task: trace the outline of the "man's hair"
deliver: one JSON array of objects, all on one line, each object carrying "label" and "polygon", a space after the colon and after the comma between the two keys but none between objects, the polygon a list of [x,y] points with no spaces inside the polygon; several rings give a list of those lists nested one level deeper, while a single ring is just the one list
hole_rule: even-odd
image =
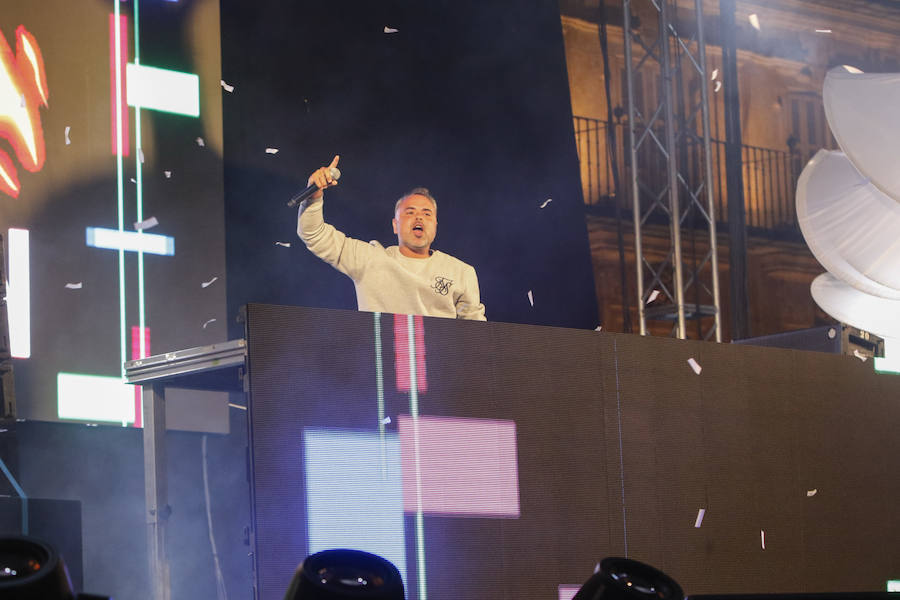
[{"label": "man's hair", "polygon": [[423,187],[417,187],[404,194],[396,201],[394,211],[395,216],[401,203],[407,198],[414,195],[420,195],[426,197],[433,205],[436,214],[437,208],[437,203],[435,198],[427,188]]}]

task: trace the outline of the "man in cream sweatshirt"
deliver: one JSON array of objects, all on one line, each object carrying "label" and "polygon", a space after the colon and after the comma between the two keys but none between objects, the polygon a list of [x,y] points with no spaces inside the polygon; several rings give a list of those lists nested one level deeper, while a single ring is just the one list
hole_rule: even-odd
[{"label": "man in cream sweatshirt", "polygon": [[447,254],[431,248],[437,229],[436,201],[426,188],[416,188],[397,200],[392,224],[399,245],[386,248],[376,241],[366,242],[349,237],[323,220],[323,189],[338,184],[331,171],[338,164],[339,156],[335,156],[330,166],[318,168],[309,178],[308,185],[315,184],[320,190],[300,205],[298,219],[298,234],[311,252],[354,280],[359,310],[478,320],[486,320],[484,306],[481,302],[477,276],[473,267]]}]

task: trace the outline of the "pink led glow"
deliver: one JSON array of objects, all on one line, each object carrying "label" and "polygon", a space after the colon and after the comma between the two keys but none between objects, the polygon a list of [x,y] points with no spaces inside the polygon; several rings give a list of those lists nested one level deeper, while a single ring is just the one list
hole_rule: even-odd
[{"label": "pink led glow", "polygon": [[[144,328],[144,350],[142,354],[141,350],[140,327],[136,326],[131,326],[131,359],[133,360],[146,357],[150,355],[150,328]],[[134,385],[135,400],[135,410],[134,427],[138,428],[142,428],[142,386]]]},{"label": "pink led glow", "polygon": [[[395,363],[397,386],[397,390],[403,392],[410,392],[410,366],[408,320],[408,315],[394,314],[394,333]],[[422,316],[413,317],[414,325],[414,335],[417,391],[422,393],[427,391],[427,376],[425,358],[424,322]]]},{"label": "pink led glow", "polygon": [[[130,121],[125,92],[126,88],[126,74],[128,39],[127,34],[128,30],[126,16],[120,16],[118,25],[119,37],[118,67],[121,85],[117,90],[116,73],[117,69],[116,34],[117,26],[114,14],[109,14],[110,76],[111,142],[111,150],[113,155],[118,154],[117,139],[117,131],[121,129],[122,147],[122,156],[129,156],[129,148],[130,144],[129,131]],[[117,104],[119,108],[120,119],[117,121]]]},{"label": "pink led glow", "polygon": [[572,600],[580,589],[580,586],[576,585],[558,585],[558,600]]},{"label": "pink led glow", "polygon": [[[404,511],[463,516],[478,516],[516,518],[520,515],[517,466],[516,427],[513,421],[424,416],[414,419],[408,415],[398,415],[398,424],[401,452]],[[421,488],[421,506],[417,495]],[[416,446],[418,446],[418,461],[416,461]]]}]

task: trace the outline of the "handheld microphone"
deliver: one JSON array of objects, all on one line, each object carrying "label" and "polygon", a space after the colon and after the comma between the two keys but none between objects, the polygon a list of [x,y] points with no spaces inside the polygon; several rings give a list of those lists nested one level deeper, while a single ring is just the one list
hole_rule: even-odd
[{"label": "handheld microphone", "polygon": [[[307,199],[316,193],[319,189],[316,184],[311,184],[302,191],[293,197],[287,204],[288,207],[293,207]],[[330,170],[331,177],[336,181],[340,178],[341,174],[340,170],[336,167],[332,167]]]}]

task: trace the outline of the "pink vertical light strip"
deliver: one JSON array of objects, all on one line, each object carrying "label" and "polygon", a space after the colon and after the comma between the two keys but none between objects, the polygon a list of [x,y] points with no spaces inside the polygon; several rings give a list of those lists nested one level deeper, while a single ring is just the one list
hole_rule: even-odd
[{"label": "pink vertical light strip", "polygon": [[[126,88],[126,71],[128,42],[127,31],[127,20],[126,16],[120,16],[118,25],[119,31],[119,64],[121,84],[121,90],[117,89],[116,82],[116,20],[114,14],[109,14],[110,54],[110,72],[111,150],[113,155],[117,155],[117,132],[120,128],[122,135],[122,150],[123,156],[129,156],[130,139],[129,134],[129,114],[127,108],[125,92]],[[121,122],[117,122],[117,102],[120,108]]]},{"label": "pink vertical light strip", "polygon": [[[434,514],[504,518],[517,518],[520,513],[517,462],[516,427],[514,421],[447,417],[398,415],[398,428],[400,439],[404,510],[411,513],[420,510],[426,514]],[[417,465],[421,482],[421,496],[417,484]],[[418,466],[415,448],[418,437]]]},{"label": "pink vertical light strip", "polygon": [[[401,392],[410,392],[410,365],[408,328],[406,315],[394,314],[394,333],[395,365],[397,385],[397,390]],[[425,356],[426,356],[424,334],[424,321],[422,316],[415,316],[414,320],[416,377],[417,391],[422,394],[428,390]]]},{"label": "pink vertical light strip", "polygon": [[[140,327],[136,326],[131,326],[131,356],[132,360],[149,356],[150,350],[150,328],[144,328],[144,352],[141,353]],[[138,428],[142,428],[142,386],[134,386],[135,396],[135,416],[134,427]]]},{"label": "pink vertical light strip", "polygon": [[575,585],[568,585],[564,584],[558,586],[558,600],[572,600],[580,589],[581,586]]}]

